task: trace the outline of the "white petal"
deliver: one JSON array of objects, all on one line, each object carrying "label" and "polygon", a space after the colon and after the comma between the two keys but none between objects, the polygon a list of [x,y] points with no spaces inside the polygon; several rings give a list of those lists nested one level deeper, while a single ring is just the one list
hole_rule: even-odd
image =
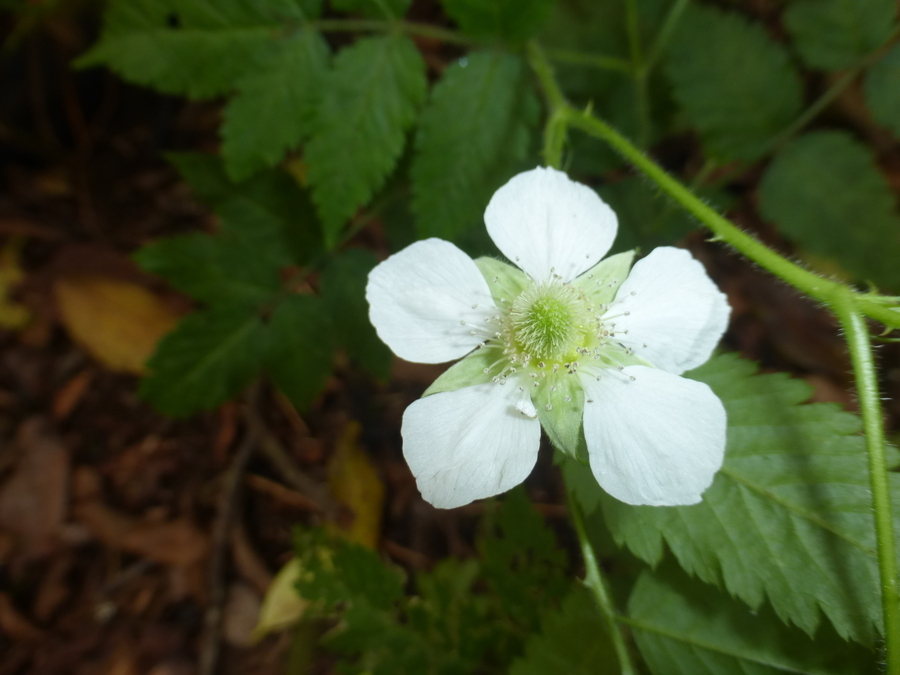
[{"label": "white petal", "polygon": [[674,506],[697,503],[722,465],[726,441],[726,414],[722,403],[707,385],[660,370],[641,366],[630,366],[620,370],[601,371],[599,380],[587,373],[581,376],[586,398],[583,421],[592,471],[601,487],[615,498],[632,505]]},{"label": "white petal", "polygon": [[452,508],[504,492],[519,484],[529,475],[537,459],[540,437],[540,422],[517,408],[522,397],[512,380],[504,385],[490,383],[432,395],[414,402],[404,413],[402,426],[403,452],[424,499],[439,508]]},{"label": "white petal", "polygon": [[617,231],[617,218],[612,210],[592,189],[569,179],[566,174],[551,168],[539,167],[513,177],[493,195],[484,216],[488,232],[496,245],[504,255],[537,281],[548,279],[554,273],[569,281],[599,262],[611,246]]},{"label": "white petal", "polygon": [[659,368],[678,375],[707,361],[727,328],[731,310],[726,297],[711,280],[702,265],[685,250],[671,247],[659,247],[635,264],[606,314],[615,325],[617,339],[634,349],[634,353]]},{"label": "white petal", "polygon": [[427,239],[413,244],[379,264],[369,274],[366,296],[370,306],[370,319],[381,339],[400,357],[409,361],[423,363],[440,363],[463,357],[488,336],[485,319],[497,311],[487,283],[473,261],[453,244],[437,239]]}]

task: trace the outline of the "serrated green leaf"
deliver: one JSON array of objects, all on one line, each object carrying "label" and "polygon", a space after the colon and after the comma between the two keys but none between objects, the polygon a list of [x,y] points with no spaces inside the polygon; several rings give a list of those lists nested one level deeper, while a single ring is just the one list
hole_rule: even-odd
[{"label": "serrated green leaf", "polygon": [[378,337],[368,317],[369,308],[365,298],[365,289],[369,273],[378,262],[374,255],[361,249],[352,249],[330,259],[320,276],[321,297],[327,308],[334,331],[335,345],[346,349],[349,355],[376,377],[385,381],[388,377],[392,361],[392,352]]},{"label": "serrated green leaf", "polygon": [[794,44],[806,63],[812,67],[828,70],[847,68],[882,45],[891,34],[897,13],[896,0],[796,0],[789,5],[784,14],[784,23],[794,40]]},{"label": "serrated green leaf", "polygon": [[668,573],[656,574],[645,571],[638,579],[628,603],[629,622],[642,655],[653,675],[693,675],[727,673],[745,673],[755,675],[777,675],[785,672],[800,675],[852,675],[876,672],[874,655],[859,647],[845,642],[828,630],[821,630],[814,641],[800,631],[783,625],[767,607],[755,613],[714,588],[680,574]]},{"label": "serrated green leaf", "polygon": [[333,354],[332,333],[326,307],[321,298],[295,295],[286,298],[277,305],[269,321],[264,360],[269,376],[276,385],[290,400],[297,409],[305,410],[320,392],[330,374]]},{"label": "serrated green leaf", "polygon": [[589,675],[618,672],[619,666],[613,647],[609,639],[605,623],[593,599],[586,589],[577,587],[564,599],[558,611],[546,613],[541,622],[541,631],[527,642],[524,655],[515,661],[509,670],[510,675],[547,675],[551,673],[570,675]]},{"label": "serrated green leaf", "polygon": [[279,265],[271,261],[267,244],[257,245],[252,237],[241,237],[232,231],[216,236],[200,233],[191,233],[158,240],[140,249],[133,257],[143,269],[166,279],[172,286],[201,302],[212,304],[226,303],[254,308],[270,300],[280,288]]},{"label": "serrated green leaf", "polygon": [[310,133],[321,94],[328,63],[329,49],[321,35],[311,30],[303,30],[280,42],[272,49],[259,56],[251,71],[237,82],[237,93],[225,108],[222,129],[222,153],[228,173],[235,180],[241,180],[264,168],[276,165],[288,150],[296,148]]},{"label": "serrated green leaf", "polygon": [[673,95],[688,119],[699,131],[710,154],[721,160],[755,160],[766,152],[773,137],[785,128],[799,114],[802,101],[800,80],[784,49],[770,39],[761,25],[749,23],[738,14],[725,12],[706,6],[690,5],[671,39],[664,70],[673,88]]},{"label": "serrated green leaf", "polygon": [[200,153],[170,153],[168,157],[200,199],[206,202],[222,217],[222,231],[236,230],[253,236],[269,239],[272,244],[270,258],[275,265],[304,264],[320,251],[322,245],[318,222],[308,195],[287,172],[279,169],[264,170],[246,181],[235,182],[230,179],[220,158]]},{"label": "serrated green leaf", "polygon": [[416,152],[411,167],[412,207],[420,237],[432,236],[453,239],[480,220],[491,195],[519,166],[528,156],[531,143],[531,131],[536,123],[534,93],[526,87],[524,64],[519,58],[498,53],[474,52],[448,67],[432,91],[430,99],[422,113],[416,139]]},{"label": "serrated green leaf", "polygon": [[[619,544],[626,544],[635,554],[654,565],[661,558],[665,541],[686,570],[713,584],[723,582],[728,591],[756,609],[768,597],[779,617],[813,634],[823,612],[842,636],[871,646],[881,623],[878,576],[866,455],[858,417],[831,404],[801,404],[809,398],[811,388],[803,382],[780,375],[754,376],[757,366],[732,355],[722,355],[687,375],[708,384],[724,403],[728,417],[728,444],[724,465],[698,505],[683,507],[633,507],[617,501],[597,488],[607,525]],[[895,491],[900,489],[900,475],[890,474]]]},{"label": "serrated green leaf", "polygon": [[480,39],[500,38],[512,41],[523,41],[539,31],[552,10],[555,0],[442,0],[442,4],[448,15],[459,25],[463,32]]},{"label": "serrated green leaf", "polygon": [[104,26],[100,41],[75,63],[80,67],[106,65],[126,79],[170,94],[183,94],[197,99],[229,93],[240,76],[246,73],[261,53],[274,45],[273,37],[285,20],[302,20],[301,4],[288,0],[269,0],[265,2],[250,3],[239,0],[114,0],[104,16]]},{"label": "serrated green leaf", "polygon": [[405,15],[412,0],[331,0],[331,5],[336,9],[340,11],[357,13],[374,18],[400,19]]},{"label": "serrated green leaf", "polygon": [[242,306],[223,306],[190,314],[177,327],[159,343],[157,350],[147,363],[150,374],[141,381],[139,394],[163,413],[176,417],[183,417],[205,409],[216,407],[236,395],[247,386],[259,369],[266,338],[265,327],[259,317]]},{"label": "serrated green leaf", "polygon": [[339,53],[317,116],[314,133],[306,148],[304,158],[308,166],[308,178],[324,227],[326,244],[332,247],[337,241],[343,226],[359,207],[367,203],[384,183],[396,164],[404,147],[407,132],[426,93],[425,64],[411,40],[405,36],[393,35],[362,39]]},{"label": "serrated green leaf", "polygon": [[792,142],[775,159],[766,171],[760,186],[760,208],[764,217],[775,223],[784,234],[795,239],[810,253],[837,259],[845,269],[860,279],[895,288],[900,287],[900,267],[895,263],[900,257],[900,218],[896,210],[896,198],[878,168],[871,150],[846,133],[839,131],[821,131],[808,134]]},{"label": "serrated green leaf", "polygon": [[865,99],[875,121],[890,130],[896,138],[900,138],[900,44],[892,48],[887,54],[866,72],[864,82]]}]

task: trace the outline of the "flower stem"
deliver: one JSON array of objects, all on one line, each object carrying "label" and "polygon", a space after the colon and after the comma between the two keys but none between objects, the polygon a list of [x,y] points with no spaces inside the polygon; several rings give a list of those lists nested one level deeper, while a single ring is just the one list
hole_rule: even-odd
[{"label": "flower stem", "polygon": [[898,581],[897,558],[893,527],[885,440],[879,391],[868,328],[850,293],[845,293],[843,297],[838,297],[832,306],[842,326],[852,359],[860,408],[864,425],[868,455],[870,484],[875,514],[875,525],[882,597],[887,668],[885,672],[889,675],[900,675],[900,591]]},{"label": "flower stem", "polygon": [[599,609],[605,620],[609,636],[613,644],[619,663],[622,675],[635,675],[636,671],[623,635],[617,623],[618,616],[596,558],[586,530],[583,513],[573,494],[568,491],[568,503],[569,511],[579,542],[585,565],[585,577],[583,582],[593,595]]}]

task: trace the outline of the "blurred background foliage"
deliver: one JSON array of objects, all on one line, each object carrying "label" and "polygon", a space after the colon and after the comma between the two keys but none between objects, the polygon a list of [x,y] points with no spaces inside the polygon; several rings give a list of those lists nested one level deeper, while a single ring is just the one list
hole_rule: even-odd
[{"label": "blurred background foliage", "polygon": [[[141,376],[139,395],[168,417],[184,418],[252,398],[260,377],[272,384],[289,420],[321,399],[338,371],[362,386],[384,386],[399,367],[369,324],[364,293],[367,274],[383,257],[423,237],[448,238],[472,255],[499,255],[482,228],[481,216],[492,192],[516,172],[539,165],[545,114],[524,50],[529,39],[544,46],[567,98],[607,119],[710,203],[775,246],[825,273],[890,292],[900,292],[900,33],[895,0],[272,0],[1,0],[9,18],[5,58],[11,59],[42,31],[73,52],[79,85],[95,94],[107,69],[122,81],[160,93],[164,115],[185,100],[208,102],[218,138],[201,149],[188,142],[155,142],[209,219],[140,229],[127,243],[137,264],[181,295],[173,306],[138,284],[63,272],[54,278],[52,294],[71,337],[108,368]],[[634,652],[652,674],[753,672],[864,673],[874,668],[879,631],[872,536],[857,419],[832,404],[803,405],[811,389],[731,357],[719,357],[692,375],[714,387],[741,431],[703,508],[655,509],[629,508],[601,494],[579,466],[563,466],[610,574]],[[319,672],[313,644],[321,640],[342,673],[596,673],[617,668],[615,654],[589,595],[572,580],[571,542],[544,522],[521,489],[484,510],[468,557],[401,569],[375,554],[385,498],[380,480],[349,425],[327,467],[332,497],[319,500],[331,528],[297,530],[294,555],[271,585],[253,637],[290,630],[290,672]],[[565,146],[564,169],[596,190],[616,209],[621,227],[614,251],[704,241],[696,223],[601,143],[572,131]],[[18,331],[30,321],[29,308],[17,301],[22,239],[12,238],[0,254],[0,324]],[[76,160],[89,161],[89,129],[63,94]],[[16,135],[14,103],[0,103],[0,140],[12,148],[31,142]],[[354,526],[333,515],[343,508],[358,513]],[[320,494],[300,477],[291,484],[301,492]],[[809,482],[828,486],[820,495],[802,489]],[[121,540],[123,550],[145,554],[144,547]],[[103,123],[103,105],[91,111]]]}]

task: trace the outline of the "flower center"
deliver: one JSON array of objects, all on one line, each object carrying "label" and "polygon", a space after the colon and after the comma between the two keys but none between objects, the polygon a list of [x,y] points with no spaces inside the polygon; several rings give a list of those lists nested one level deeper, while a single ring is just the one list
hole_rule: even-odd
[{"label": "flower center", "polygon": [[587,335],[592,332],[592,323],[596,321],[587,298],[581,292],[570,286],[552,282],[534,285],[520,294],[513,303],[509,315],[509,345],[518,353],[542,360],[555,361],[563,360],[583,346]]}]

